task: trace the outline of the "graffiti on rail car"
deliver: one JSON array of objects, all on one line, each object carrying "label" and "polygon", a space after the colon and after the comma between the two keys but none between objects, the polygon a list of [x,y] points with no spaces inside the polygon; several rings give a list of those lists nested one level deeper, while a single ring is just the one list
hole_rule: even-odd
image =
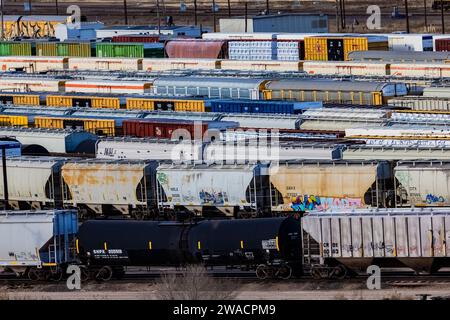
[{"label": "graffiti on rail car", "polygon": [[350,198],[344,197],[340,198],[334,197],[326,197],[314,195],[300,195],[292,198],[291,207],[292,211],[309,211],[313,210],[322,211],[333,209],[363,208],[364,206],[362,199],[358,198]]}]

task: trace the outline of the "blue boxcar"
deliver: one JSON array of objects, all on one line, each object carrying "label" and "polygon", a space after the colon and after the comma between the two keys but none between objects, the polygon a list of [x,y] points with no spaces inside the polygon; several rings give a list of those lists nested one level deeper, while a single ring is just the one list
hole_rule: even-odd
[{"label": "blue boxcar", "polygon": [[323,106],[322,102],[302,102],[280,101],[266,101],[244,100],[218,99],[208,101],[212,112],[235,113],[242,113],[287,114],[300,114],[307,109],[316,108],[320,108]]}]

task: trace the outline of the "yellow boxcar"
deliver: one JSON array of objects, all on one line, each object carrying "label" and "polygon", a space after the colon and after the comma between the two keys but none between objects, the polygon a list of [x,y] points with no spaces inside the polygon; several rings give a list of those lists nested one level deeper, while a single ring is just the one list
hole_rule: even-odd
[{"label": "yellow boxcar", "polygon": [[121,105],[120,98],[116,97],[102,97],[80,96],[51,95],[46,96],[46,105],[50,107],[80,107],[105,108],[120,109]]},{"label": "yellow boxcar", "polygon": [[40,97],[39,95],[17,94],[0,94],[0,99],[1,103],[5,104],[24,105],[40,105]]},{"label": "yellow boxcar", "polygon": [[348,61],[348,54],[353,51],[382,50],[388,50],[388,42],[379,38],[361,37],[307,37],[305,40],[305,60],[336,61]]},{"label": "yellow boxcar", "polygon": [[40,128],[57,128],[61,129],[65,128],[74,129],[84,130],[96,134],[100,135],[115,136],[115,121],[108,119],[93,119],[75,118],[53,117],[35,117],[34,122],[35,127]]},{"label": "yellow boxcar", "polygon": [[26,116],[5,115],[0,115],[0,126],[28,126],[28,117]]},{"label": "yellow boxcar", "polygon": [[205,101],[203,100],[166,99],[158,99],[136,98],[126,98],[126,109],[149,110],[188,111],[191,112],[205,112]]}]

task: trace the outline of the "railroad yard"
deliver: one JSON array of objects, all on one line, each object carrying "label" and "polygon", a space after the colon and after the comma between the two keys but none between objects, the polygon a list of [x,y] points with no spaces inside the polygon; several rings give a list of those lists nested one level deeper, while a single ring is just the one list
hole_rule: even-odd
[{"label": "railroad yard", "polygon": [[[136,3],[76,2],[90,13],[74,28],[72,18],[61,14],[57,3],[41,2],[19,9],[16,4],[5,4],[0,47],[0,300],[274,300],[450,300],[450,35],[444,32],[450,1],[410,1],[410,9],[399,3],[393,14],[387,14],[390,4],[380,3],[383,19],[390,19],[389,27],[373,30],[348,24],[353,18],[366,16],[351,0],[322,1],[315,12],[310,1],[298,5],[304,10],[297,13],[295,3],[265,2],[246,9],[245,17],[236,11],[237,3],[232,0],[228,17],[226,1],[216,1],[221,8],[211,25],[208,3],[201,0],[193,22],[191,4],[178,16],[182,4],[158,3],[157,16],[152,5],[141,6],[152,15],[143,16]],[[112,7],[109,19],[97,12],[106,4]],[[423,3],[427,6],[429,23],[422,24]],[[56,15],[37,15],[52,8],[57,9]],[[70,3],[59,2],[62,9]]]}]

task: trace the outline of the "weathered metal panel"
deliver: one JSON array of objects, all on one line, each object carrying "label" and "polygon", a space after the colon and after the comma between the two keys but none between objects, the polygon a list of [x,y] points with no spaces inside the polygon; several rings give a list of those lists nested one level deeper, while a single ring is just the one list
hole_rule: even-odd
[{"label": "weathered metal panel", "polygon": [[363,257],[364,253],[363,242],[362,223],[361,218],[357,217],[351,217],[350,220],[351,220],[352,236],[352,241],[353,257]]},{"label": "weathered metal panel", "polygon": [[408,234],[406,217],[402,217],[400,216],[395,218],[395,225],[396,245],[396,249],[397,257],[407,257],[408,255]]},{"label": "weathered metal panel", "polygon": [[421,234],[420,225],[420,219],[421,218],[412,216],[413,217],[408,217],[407,222],[408,223],[407,227],[408,233],[409,255],[411,257],[420,257],[421,253],[420,248],[420,232]]},{"label": "weathered metal panel", "polygon": [[352,241],[352,233],[351,218],[347,217],[342,217],[341,222],[341,231],[340,229],[341,237],[341,247],[342,257],[352,257],[354,252],[354,247]]},{"label": "weathered metal panel", "polygon": [[409,163],[405,162],[398,164],[394,170],[395,176],[399,183],[399,193],[405,197],[400,205],[429,206],[450,206],[450,186],[449,179],[450,163],[412,162]]},{"label": "weathered metal panel", "polygon": [[219,41],[197,40],[191,39],[189,40],[174,40],[166,42],[165,47],[165,52],[169,58],[181,58],[204,59],[217,59],[226,58],[226,41]]},{"label": "weathered metal panel", "polygon": [[379,219],[373,218],[372,220],[373,234],[373,248],[374,256],[377,257],[384,257],[385,255],[384,235],[383,220],[384,219]]},{"label": "weathered metal panel", "polygon": [[331,228],[330,221],[331,223],[331,218],[327,217],[329,218],[323,219],[319,222],[321,225],[321,235],[322,241],[321,243],[322,247],[323,257],[330,257],[332,256],[331,251],[332,242],[331,233]]},{"label": "weathered metal panel", "polygon": [[110,58],[70,58],[68,64],[69,70],[91,70],[114,71],[138,71],[142,69],[142,59],[136,58],[116,58],[112,57]]},{"label": "weathered metal panel", "polygon": [[85,160],[87,161],[69,162],[63,165],[61,172],[62,177],[67,189],[64,193],[64,204],[76,206],[82,204],[94,207],[100,206],[104,204],[119,207],[129,207],[146,206],[148,192],[145,179],[145,171],[148,164],[144,162],[110,161],[105,160],[101,161],[97,161]]},{"label": "weathered metal panel", "polygon": [[422,216],[421,218],[420,216],[421,228],[421,246],[422,256],[425,256],[430,257],[433,255],[432,240],[433,236],[432,229],[432,217],[430,216]]},{"label": "weathered metal panel", "polygon": [[437,257],[445,256],[446,252],[446,244],[445,240],[446,240],[444,216],[435,215],[432,219],[433,241],[434,256]]},{"label": "weathered metal panel", "polygon": [[7,57],[0,57],[0,67],[2,71],[18,71],[21,69],[24,71],[32,73],[38,72],[42,72],[52,70],[65,70],[67,67],[68,59],[64,57],[30,57],[11,56]]},{"label": "weathered metal panel", "polygon": [[363,251],[363,256],[366,257],[373,257],[374,255],[373,240],[372,232],[373,234],[372,221],[372,220],[370,216],[366,217],[361,217],[362,229]]},{"label": "weathered metal panel", "polygon": [[237,206],[242,207],[254,207],[256,204],[256,199],[248,198],[246,192],[254,175],[255,165],[215,165],[209,166],[205,165],[191,166],[178,165],[174,166],[166,165],[161,165],[157,170],[157,179],[163,190],[167,198],[167,202],[161,200],[159,205],[172,207],[175,206],[197,207],[204,206],[227,207]]},{"label": "weathered metal panel", "polygon": [[142,71],[163,71],[167,70],[188,69],[204,69],[208,70],[215,69],[220,69],[221,61],[214,59],[191,59],[185,58],[181,59],[173,58],[163,58],[165,59],[157,58],[152,59],[148,58],[144,58],[142,61]]},{"label": "weathered metal panel", "polygon": [[375,182],[377,175],[377,165],[373,163],[371,164],[352,163],[335,164],[333,163],[327,164],[312,163],[294,164],[282,164],[270,167],[270,178],[273,185],[281,194],[282,199],[278,199],[278,204],[271,209],[277,211],[321,210],[319,211],[341,208],[362,208],[370,205],[365,201],[365,196]]},{"label": "weathered metal panel", "polygon": [[331,242],[331,255],[334,256],[338,257],[342,256],[342,252],[341,247],[342,246],[341,239],[342,235],[341,224],[341,219],[331,217],[333,218],[330,218]]},{"label": "weathered metal panel", "polygon": [[64,81],[59,80],[55,79],[24,78],[20,77],[14,78],[9,78],[5,77],[0,79],[0,90],[4,91],[25,92],[56,92],[61,91],[64,87]]},{"label": "weathered metal panel", "polygon": [[384,235],[385,251],[386,257],[395,257],[396,255],[396,250],[395,229],[395,218],[388,215],[383,218]]},{"label": "weathered metal panel", "polygon": [[446,216],[444,217],[445,229],[446,227],[445,234],[445,244],[446,242],[445,250],[446,256],[450,257],[450,245],[446,245],[450,243],[450,216]]}]

